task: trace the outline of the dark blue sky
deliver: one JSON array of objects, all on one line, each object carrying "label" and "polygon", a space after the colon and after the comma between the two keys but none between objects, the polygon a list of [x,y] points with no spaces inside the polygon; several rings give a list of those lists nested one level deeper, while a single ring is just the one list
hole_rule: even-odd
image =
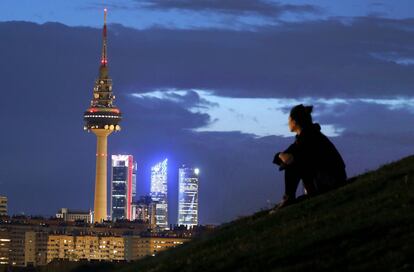
[{"label": "dark blue sky", "polygon": [[170,161],[170,217],[175,223],[177,199],[177,165],[184,163],[200,167],[200,223],[220,223],[265,207],[268,202],[277,202],[282,194],[283,175],[270,163],[274,153],[283,149],[294,140],[286,127],[289,108],[300,103],[314,104],[314,119],[337,146],[346,163],[349,177],[413,153],[414,119],[414,3],[410,1],[275,1],[246,0],[94,1],[1,1],[0,30],[1,87],[0,121],[3,127],[0,144],[0,193],[9,196],[10,212],[51,215],[60,207],[88,209],[92,207],[95,157],[95,137],[83,131],[82,115],[92,96],[93,83],[98,73],[101,40],[102,8],[107,5],[109,12],[109,64],[117,104],[124,113],[123,130],[109,138],[109,153],[134,154],[139,166],[138,195],[149,192],[149,167],[166,156]]}]

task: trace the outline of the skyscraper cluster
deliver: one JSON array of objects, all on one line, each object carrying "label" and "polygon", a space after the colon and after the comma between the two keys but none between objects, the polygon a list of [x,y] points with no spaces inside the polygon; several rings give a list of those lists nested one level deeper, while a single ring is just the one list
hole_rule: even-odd
[{"label": "skyscraper cluster", "polygon": [[[151,167],[151,175],[150,194],[147,196],[142,196],[137,200],[133,197],[136,193],[136,181],[137,165],[134,161],[132,155],[112,155],[111,166],[112,164],[111,174],[111,220],[139,220],[150,224],[161,229],[168,229],[170,224],[168,214],[169,210],[168,193],[168,158]],[[179,168],[178,183],[179,188],[178,207],[178,224],[190,227],[198,225],[198,197],[199,175],[199,169],[190,167],[184,165]]]}]

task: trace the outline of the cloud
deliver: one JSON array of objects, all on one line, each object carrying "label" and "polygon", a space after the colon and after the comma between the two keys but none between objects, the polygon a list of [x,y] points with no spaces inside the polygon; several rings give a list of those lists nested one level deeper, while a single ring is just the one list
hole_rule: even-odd
[{"label": "cloud", "polygon": [[383,61],[386,61],[401,65],[414,65],[414,58],[413,60],[412,56],[405,56],[400,53],[396,52],[388,52],[384,53],[371,53],[372,57],[376,58]]},{"label": "cloud", "polygon": [[[414,65],[408,65],[414,57],[414,39],[410,28],[414,27],[414,20],[393,20],[367,17],[354,19],[346,23],[339,19],[298,23],[288,23],[278,26],[261,28],[251,31],[154,29],[142,31],[120,28],[112,29],[118,33],[118,37],[111,42],[112,53],[116,58],[114,65],[121,64],[129,70],[117,76],[132,89],[144,90],[146,92],[164,88],[214,90],[217,95],[236,97],[268,97],[291,98],[308,96],[331,98],[374,97],[381,98],[402,95],[411,96],[414,84]],[[403,57],[398,61],[390,61],[378,58],[378,54],[388,54],[396,51]],[[122,44],[127,38],[131,47]]]},{"label": "cloud", "polygon": [[[144,97],[136,97],[133,102],[136,106],[134,109],[133,114],[130,118],[140,124],[146,124],[146,128],[153,125],[161,130],[166,128],[179,130],[182,129],[189,129],[207,125],[209,123],[210,119],[207,114],[190,112],[187,108],[182,106],[182,101],[175,101],[163,100],[158,98]],[[150,124],[145,120],[151,120]]]},{"label": "cloud", "polygon": [[212,12],[236,15],[255,14],[257,15],[276,18],[285,13],[319,13],[322,11],[318,7],[311,5],[300,5],[282,4],[275,2],[259,0],[228,0],[224,1],[218,0],[200,0],[196,1],[186,0],[171,0],[167,1],[159,0],[151,0],[144,3],[144,7],[160,10],[169,10],[173,9],[200,12]]},{"label": "cloud", "polygon": [[97,6],[99,8],[107,8],[111,10],[130,10],[139,6],[135,5],[131,5],[130,3],[124,1],[124,2],[117,0],[119,1],[105,1],[105,3],[88,3],[82,6],[78,7],[78,9],[83,10],[96,10]]},{"label": "cloud", "polygon": [[135,93],[131,94],[132,97],[141,98],[143,99],[148,98],[152,98],[169,101],[174,103],[179,104],[183,107],[189,109],[204,109],[208,108],[217,107],[218,105],[217,103],[211,102],[206,99],[200,96],[200,92],[193,90],[172,90],[166,89],[164,90],[160,90],[152,92],[144,93]]},{"label": "cloud", "polygon": [[402,99],[393,102],[389,101],[363,100],[353,100],[335,104],[329,105],[319,113],[318,117],[321,121],[332,124],[343,129],[343,135],[353,134],[354,135],[362,135],[372,137],[378,140],[387,141],[390,143],[398,143],[402,145],[409,144],[414,134],[414,128],[408,124],[414,122],[414,102],[408,103]]},{"label": "cloud", "polygon": [[[116,25],[109,26],[109,57],[111,72],[117,80],[117,88],[124,93],[140,92],[144,93],[165,89],[195,89],[210,90],[219,96],[235,97],[288,98],[306,97],[343,98],[381,98],[401,96],[411,96],[414,84],[414,65],[409,64],[414,57],[414,38],[412,30],[414,26],[414,20],[393,20],[392,19],[368,18],[355,18],[346,23],[339,19],[297,23],[286,23],[279,26],[258,28],[254,31],[237,31],[210,29],[185,30],[173,29],[155,29],[137,30]],[[56,65],[69,65],[85,73],[93,74],[93,66],[99,57],[100,43],[100,31],[92,28],[71,28],[57,24],[38,25],[19,23],[2,23],[0,27],[4,40],[0,47],[2,57],[11,63],[20,62],[28,71],[40,63],[45,63],[45,74],[54,74]],[[13,71],[7,67],[0,69],[5,76]],[[21,46],[30,42],[29,51]],[[389,61],[390,56],[398,59],[398,61]],[[10,60],[11,56],[15,56],[16,60]],[[38,76],[32,80],[39,80]]]}]

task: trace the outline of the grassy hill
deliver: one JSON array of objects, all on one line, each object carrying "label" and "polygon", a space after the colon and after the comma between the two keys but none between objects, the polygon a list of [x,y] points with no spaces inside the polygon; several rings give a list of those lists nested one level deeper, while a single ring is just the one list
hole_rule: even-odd
[{"label": "grassy hill", "polygon": [[343,270],[366,271],[414,271],[414,155],[396,162],[386,165],[377,170],[358,176],[352,184],[338,190],[286,208],[273,215],[262,212],[224,225],[211,235],[200,238],[179,248],[119,269],[118,271],[298,271],[306,270],[333,271]]},{"label": "grassy hill", "polygon": [[[270,215],[265,211],[223,225],[211,234],[196,239],[178,248],[164,252],[155,257],[149,257],[140,261],[120,266],[109,264],[94,271],[121,271],[119,272],[137,271],[258,271],[414,271],[414,155],[381,167],[377,170],[363,174],[352,179],[352,183],[333,192],[291,206],[281,210],[275,214]],[[91,266],[82,266],[72,271],[93,271]]]}]

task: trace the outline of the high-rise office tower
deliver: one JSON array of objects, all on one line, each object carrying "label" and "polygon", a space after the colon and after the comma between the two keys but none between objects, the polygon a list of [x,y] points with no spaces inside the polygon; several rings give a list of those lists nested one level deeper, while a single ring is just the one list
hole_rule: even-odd
[{"label": "high-rise office tower", "polygon": [[113,103],[115,97],[112,93],[112,81],[108,75],[107,42],[107,32],[106,19],[107,11],[105,8],[104,13],[103,40],[102,53],[100,64],[99,76],[95,83],[93,91],[93,97],[89,107],[84,114],[84,129],[93,132],[97,137],[96,168],[94,203],[94,222],[100,222],[107,219],[107,137],[114,131],[120,131],[119,123],[121,120],[121,112]]},{"label": "high-rise office tower", "polygon": [[156,220],[156,225],[161,228],[166,229],[169,227],[168,222],[168,206],[167,183],[167,165],[168,161],[167,159],[157,164],[151,168],[151,190],[150,194],[152,199],[152,201],[156,202],[156,210],[155,214]]},{"label": "high-rise office tower", "polygon": [[188,227],[190,227],[198,225],[198,200],[199,178],[199,168],[192,168],[184,165],[179,168],[179,186],[178,209],[178,225],[185,225]]},{"label": "high-rise office tower", "polygon": [[111,158],[111,210],[111,219],[114,220],[121,219],[125,219],[132,220],[132,209],[133,179],[133,173],[134,163],[132,155],[112,155]]},{"label": "high-rise office tower", "polygon": [[136,185],[137,171],[137,162],[135,162],[133,163],[132,176],[132,203],[135,199],[136,197],[137,183]]}]

